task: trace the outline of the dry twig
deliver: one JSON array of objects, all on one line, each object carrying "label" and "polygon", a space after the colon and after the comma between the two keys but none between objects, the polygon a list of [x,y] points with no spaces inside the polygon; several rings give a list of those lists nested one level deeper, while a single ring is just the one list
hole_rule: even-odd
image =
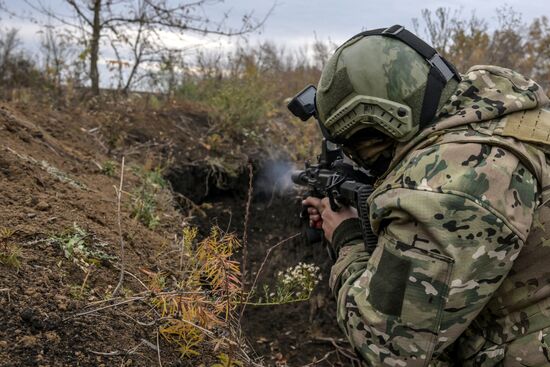
[{"label": "dry twig", "polygon": [[93,270],[93,266],[92,264],[86,273],[85,277],[82,284],[80,288],[79,295],[81,298],[82,296],[84,291],[89,277],[91,273]]},{"label": "dry twig", "polygon": [[159,348],[154,344],[146,339],[142,338],[141,341],[143,344],[144,345],[155,351],[155,352],[159,350]]},{"label": "dry twig", "polygon": [[[149,287],[141,280],[135,275],[129,271],[127,270],[123,270],[125,274],[126,274],[130,276],[140,283],[140,285],[146,289],[148,291],[150,291]],[[122,268],[115,265],[114,266],[114,267],[120,270],[122,269]]]},{"label": "dry twig", "polygon": [[116,351],[106,352],[102,352],[90,350],[87,350],[91,353],[96,355],[105,356],[132,355],[136,353],[140,347],[144,344],[145,340],[141,339],[140,343],[126,351],[114,350]]},{"label": "dry twig", "polygon": [[239,318],[239,325],[246,308],[246,304],[250,301],[250,297],[252,293],[256,286],[259,277],[269,257],[273,250],[293,239],[301,235],[300,232],[281,241],[275,245],[271,246],[267,251],[265,256],[255,277],[251,287],[251,291],[247,295],[246,299],[241,310]]},{"label": "dry twig", "polygon": [[332,354],[337,353],[337,350],[327,352],[320,360],[314,361],[308,364],[300,366],[301,367],[308,367],[315,366],[329,358]]},{"label": "dry twig", "polygon": [[184,233],[180,242],[180,252],[179,267],[179,271],[180,273],[183,272],[184,264],[184,260],[186,244],[186,237]]},{"label": "dry twig", "polygon": [[76,314],[63,319],[63,321],[66,321],[73,318],[79,317],[97,312],[105,309],[112,308],[125,304],[133,302],[138,300],[142,300],[145,298],[143,297],[134,297],[114,304],[101,307],[92,310],[79,313]]},{"label": "dry twig", "polygon": [[317,337],[312,340],[319,342],[328,342],[336,349],[333,351],[339,354],[348,359],[348,363],[351,363],[351,366],[361,366],[361,362],[357,357],[354,352],[338,344],[338,343],[342,343],[347,344],[347,341],[344,339],[336,339],[328,337]]},{"label": "dry twig", "polygon": [[195,211],[203,218],[206,218],[207,216],[206,212],[198,205],[193,201],[186,196],[178,192],[175,192],[172,188],[172,194],[184,200],[191,208],[187,215],[188,217],[192,216]]},{"label": "dry twig", "polygon": [[89,352],[96,355],[105,356],[116,356],[120,355],[125,354],[124,352],[117,350],[110,352],[101,352],[90,350],[87,351]]},{"label": "dry twig", "polygon": [[121,167],[120,182],[118,190],[115,187],[117,198],[117,222],[119,235],[120,245],[120,271],[119,280],[117,285],[113,291],[112,296],[114,297],[118,292],[121,288],[124,280],[124,272],[125,274],[124,265],[124,241],[122,233],[121,218],[121,199],[124,176],[125,156],[122,157]]},{"label": "dry twig", "polygon": [[150,327],[155,325],[160,320],[156,319],[155,319],[149,322],[144,322],[137,319],[122,311],[121,312],[122,316],[123,315],[137,324],[141,326]]},{"label": "dry twig", "polygon": [[159,335],[159,331],[157,329],[156,336],[156,340],[157,346],[156,344],[159,367],[162,367],[161,355],[160,352]]},{"label": "dry twig", "polygon": [[241,264],[242,272],[242,278],[243,290],[246,283],[247,274],[247,270],[246,266],[248,258],[248,228],[250,216],[250,208],[252,199],[253,189],[253,167],[252,162],[249,161],[248,165],[249,175],[249,179],[247,195],[247,200],[245,209],[244,228],[243,233],[242,256],[242,266]]}]

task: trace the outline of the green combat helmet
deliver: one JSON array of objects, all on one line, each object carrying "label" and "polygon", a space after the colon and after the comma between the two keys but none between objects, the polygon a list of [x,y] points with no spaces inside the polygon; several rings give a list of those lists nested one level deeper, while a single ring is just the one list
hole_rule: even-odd
[{"label": "green combat helmet", "polygon": [[460,77],[453,65],[448,62],[431,47],[403,27],[396,25],[386,29],[379,29],[363,32],[355,36],[339,47],[323,69],[316,96],[316,106],[318,117],[329,139],[335,142],[344,143],[353,135],[366,128],[374,129],[391,138],[401,142],[409,140],[421,129],[433,121],[437,111],[456,90]]}]

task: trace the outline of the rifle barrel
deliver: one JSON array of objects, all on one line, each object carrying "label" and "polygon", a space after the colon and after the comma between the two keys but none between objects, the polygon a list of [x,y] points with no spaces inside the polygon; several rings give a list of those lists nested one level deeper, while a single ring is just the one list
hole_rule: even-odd
[{"label": "rifle barrel", "polygon": [[293,182],[294,183],[301,186],[308,186],[308,183],[307,174],[305,170],[294,170],[291,174],[291,178]]}]

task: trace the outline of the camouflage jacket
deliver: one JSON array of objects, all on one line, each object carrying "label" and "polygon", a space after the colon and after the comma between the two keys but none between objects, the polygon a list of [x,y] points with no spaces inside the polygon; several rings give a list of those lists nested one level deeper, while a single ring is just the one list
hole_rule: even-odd
[{"label": "camouflage jacket", "polygon": [[371,225],[380,238],[373,254],[366,253],[356,221],[348,220],[336,229],[332,242],[339,250],[339,257],[332,269],[330,284],[338,301],[338,321],[352,345],[368,365],[409,366],[550,366],[550,265],[550,217],[550,113],[543,108],[550,102],[537,84],[510,70],[489,66],[480,66],[469,69],[456,93],[442,110],[435,125],[424,130],[413,141],[399,145],[390,168],[369,200]]}]

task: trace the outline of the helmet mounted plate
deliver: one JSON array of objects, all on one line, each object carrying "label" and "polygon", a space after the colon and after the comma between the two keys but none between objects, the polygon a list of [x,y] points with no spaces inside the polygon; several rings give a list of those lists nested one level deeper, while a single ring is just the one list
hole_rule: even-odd
[{"label": "helmet mounted plate", "polygon": [[345,103],[325,121],[325,125],[327,129],[331,131],[331,135],[339,141],[348,139],[358,131],[368,127],[377,129],[399,141],[405,141],[418,131],[418,126],[414,126],[411,108],[409,106],[386,99],[379,98],[371,96],[357,95]]}]

